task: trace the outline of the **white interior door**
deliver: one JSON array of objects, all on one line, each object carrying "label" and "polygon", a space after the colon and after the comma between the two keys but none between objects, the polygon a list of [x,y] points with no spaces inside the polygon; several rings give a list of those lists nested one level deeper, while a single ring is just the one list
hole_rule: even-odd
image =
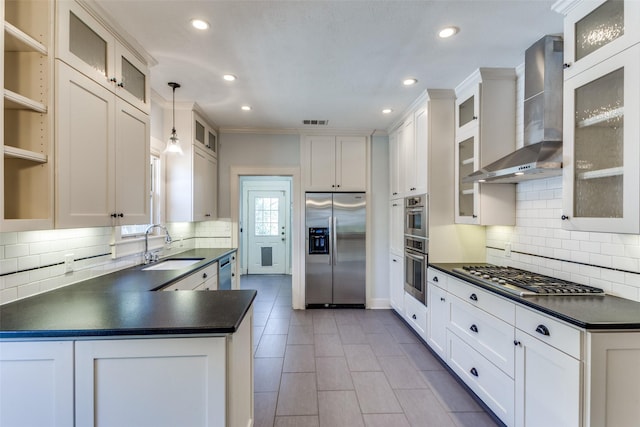
[{"label": "white interior door", "polygon": [[285,191],[278,191],[250,190],[248,194],[249,203],[247,227],[248,235],[248,274],[286,274],[286,245],[288,234],[285,211],[286,207]]}]

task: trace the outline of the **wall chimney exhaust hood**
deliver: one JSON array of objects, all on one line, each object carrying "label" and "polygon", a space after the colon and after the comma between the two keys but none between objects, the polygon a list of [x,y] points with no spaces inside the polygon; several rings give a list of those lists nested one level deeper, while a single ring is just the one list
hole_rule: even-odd
[{"label": "wall chimney exhaust hood", "polygon": [[527,180],[562,175],[562,124],[563,70],[563,42],[560,36],[545,36],[525,51],[524,118],[524,146],[512,153],[486,166],[462,179],[462,182],[515,183]]}]

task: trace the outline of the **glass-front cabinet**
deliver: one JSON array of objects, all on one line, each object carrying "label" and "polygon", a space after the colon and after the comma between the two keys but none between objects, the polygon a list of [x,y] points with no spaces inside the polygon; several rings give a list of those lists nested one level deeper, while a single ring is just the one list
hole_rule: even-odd
[{"label": "glass-front cabinet", "polygon": [[469,218],[472,223],[477,216],[476,211],[476,203],[478,199],[476,196],[479,184],[462,182],[463,178],[474,172],[476,167],[475,142],[477,138],[474,131],[471,135],[463,135],[457,144],[456,161],[458,168],[458,172],[456,176],[456,186],[458,193],[456,200],[456,216],[460,218]]},{"label": "glass-front cabinet", "polygon": [[640,38],[640,2],[636,0],[582,0],[562,3],[555,9],[559,12],[566,14],[565,21],[565,78],[569,78],[594,65],[639,42]]},{"label": "glass-front cabinet", "polygon": [[640,171],[640,43],[614,56],[565,81],[564,96],[564,164],[563,185],[565,193],[562,219],[564,228],[593,231],[628,233],[640,233]]}]

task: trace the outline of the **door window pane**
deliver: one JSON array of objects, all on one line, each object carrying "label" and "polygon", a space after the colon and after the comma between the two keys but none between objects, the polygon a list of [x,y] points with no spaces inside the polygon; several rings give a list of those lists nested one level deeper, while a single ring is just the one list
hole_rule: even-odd
[{"label": "door window pane", "polygon": [[461,127],[470,122],[474,119],[475,114],[474,107],[474,96],[472,96],[463,102],[459,106],[459,126]]},{"label": "door window pane", "polygon": [[122,68],[121,72],[122,76],[122,82],[124,85],[124,89],[142,101],[146,103],[145,82],[146,76],[124,57],[121,57]]},{"label": "door window pane", "polygon": [[462,179],[474,172],[474,160],[475,156],[474,149],[474,138],[472,137],[459,143],[459,163],[458,167],[459,179],[459,215],[463,217],[474,215],[474,183],[463,183]]},{"label": "door window pane", "polygon": [[575,44],[576,60],[579,60],[603,46],[618,38],[624,34],[624,2],[621,0],[608,0],[581,20],[576,23],[575,30],[576,37]]},{"label": "door window pane", "polygon": [[623,188],[624,154],[623,146],[624,116],[624,69],[619,69],[575,90],[575,164],[574,205],[576,217],[621,218],[623,214]]},{"label": "door window pane", "polygon": [[107,42],[103,39],[81,20],[70,12],[70,23],[69,50],[75,55],[104,75],[106,76],[107,72]]},{"label": "door window pane", "polygon": [[255,200],[255,236],[277,236],[279,231],[278,229],[279,219],[279,202],[278,198],[271,198],[257,197]]}]

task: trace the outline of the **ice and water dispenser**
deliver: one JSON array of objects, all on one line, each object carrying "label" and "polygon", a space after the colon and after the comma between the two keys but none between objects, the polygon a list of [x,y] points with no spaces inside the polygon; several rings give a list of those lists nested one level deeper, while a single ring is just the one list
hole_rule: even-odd
[{"label": "ice and water dispenser", "polygon": [[319,228],[309,227],[309,254],[328,255],[329,253],[329,227],[323,227]]}]

